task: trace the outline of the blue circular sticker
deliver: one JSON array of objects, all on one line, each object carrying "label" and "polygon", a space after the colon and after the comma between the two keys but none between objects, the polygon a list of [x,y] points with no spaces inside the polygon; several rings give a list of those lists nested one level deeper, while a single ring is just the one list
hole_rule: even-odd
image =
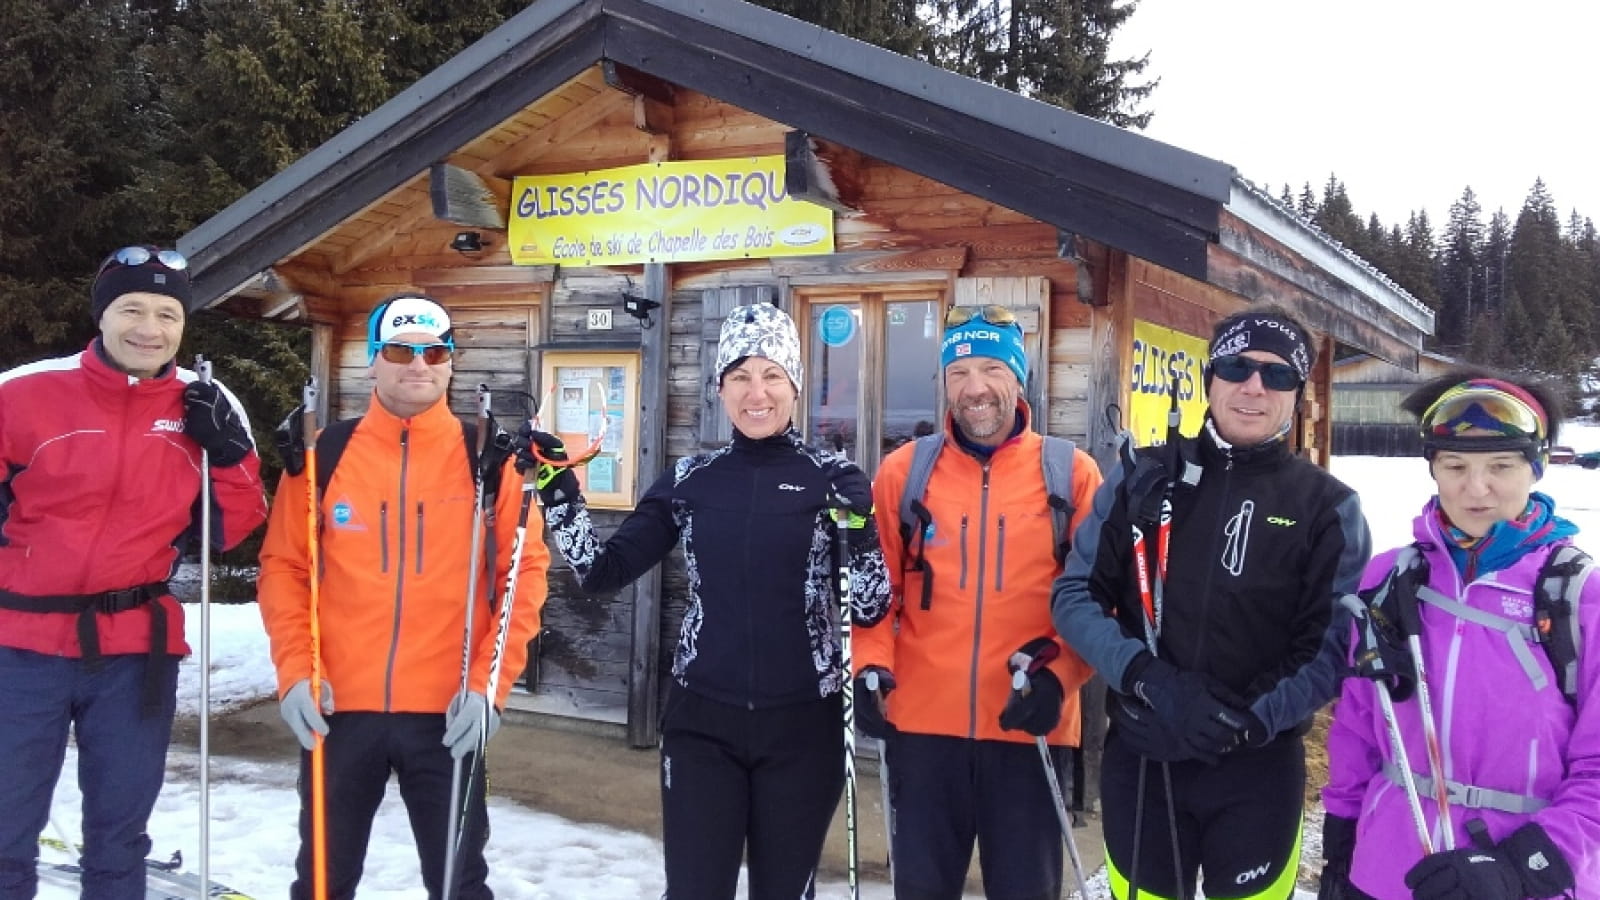
[{"label": "blue circular sticker", "polygon": [[333,520],[336,525],[348,525],[351,519],[353,511],[349,503],[342,501],[335,503],[333,509]]},{"label": "blue circular sticker", "polygon": [[818,326],[820,338],[829,347],[840,347],[850,342],[856,333],[857,325],[855,317],[848,306],[836,305],[827,308],[820,314]]}]

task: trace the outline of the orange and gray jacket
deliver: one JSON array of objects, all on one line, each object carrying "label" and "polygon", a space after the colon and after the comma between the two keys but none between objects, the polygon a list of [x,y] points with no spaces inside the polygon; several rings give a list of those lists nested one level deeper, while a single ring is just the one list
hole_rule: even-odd
[{"label": "orange and gray jacket", "polygon": [[[920,539],[926,572],[900,565],[908,551],[901,537],[899,512],[915,444],[902,445],[885,459],[873,483],[879,530],[892,584],[891,615],[873,626],[856,628],[853,661],[856,672],[874,664],[891,670],[898,684],[887,700],[887,717],[900,731],[1027,743],[1031,735],[1001,730],[997,720],[1011,693],[1008,658],[1032,638],[1057,636],[1050,615],[1050,589],[1061,569],[1055,558],[1052,514],[1042,468],[1042,438],[1026,426],[985,461],[962,448],[946,418],[947,438],[933,468],[922,501],[932,518]],[[1067,694],[1061,724],[1048,738],[1052,745],[1077,745],[1080,731],[1077,691],[1092,671],[1062,642],[1063,654],[1050,664]],[[1090,509],[1101,478],[1093,458],[1081,450],[1074,451],[1071,497],[1073,531]],[[931,572],[931,602],[905,602],[906,597],[919,598]],[[1031,415],[1025,403],[1018,403],[1024,419]]]},{"label": "orange and gray jacket", "polygon": [[[407,420],[385,411],[375,398],[352,434],[319,505],[321,576],[319,602],[323,676],[332,686],[338,711],[443,712],[460,685],[475,494],[460,423],[442,402]],[[259,603],[269,637],[281,693],[311,674],[308,565],[307,485],[304,473],[281,479],[261,556]],[[480,576],[474,603],[474,641],[470,690],[484,692],[494,647],[496,617],[508,573],[520,503],[520,478],[507,460],[494,515],[497,554],[493,581]],[[537,632],[547,588],[548,551],[540,537],[543,521],[531,511],[495,704],[501,707],[526,662],[528,643]]]}]

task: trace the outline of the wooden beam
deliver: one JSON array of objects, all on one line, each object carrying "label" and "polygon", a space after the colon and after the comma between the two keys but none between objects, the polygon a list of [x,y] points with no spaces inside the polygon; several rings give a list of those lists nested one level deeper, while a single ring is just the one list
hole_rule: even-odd
[{"label": "wooden beam", "polygon": [[608,59],[602,61],[601,66],[605,83],[614,89],[633,96],[647,98],[656,103],[670,107],[675,103],[675,88],[671,83],[626,65]]},{"label": "wooden beam", "polygon": [[491,161],[496,175],[509,177],[520,174],[543,156],[567,141],[590,130],[607,117],[627,111],[631,114],[632,97],[617,93],[602,93],[550,121],[542,128],[529,134],[503,150]]},{"label": "wooden beam", "polygon": [[[669,409],[670,347],[671,292],[667,267],[660,263],[648,263],[644,272],[644,296],[660,305],[655,311],[656,326],[642,331],[639,375],[641,408],[638,455],[639,476],[635,482],[637,497],[642,497],[646,489],[667,468],[667,414]],[[633,640],[629,672],[628,726],[631,746],[648,747],[657,744],[658,655],[661,624],[661,566],[653,566],[636,584],[634,593]]]},{"label": "wooden beam", "polygon": [[675,121],[675,111],[673,107],[641,95],[633,97],[634,126],[640,131],[653,135],[670,135]]},{"label": "wooden beam", "polygon": [[802,278],[826,275],[845,275],[860,276],[881,275],[902,276],[906,273],[935,270],[960,271],[965,265],[968,253],[966,246],[901,252],[891,251],[866,251],[810,256],[770,258],[769,263],[774,275],[781,277]]},{"label": "wooden beam", "polygon": [[432,204],[419,200],[387,223],[363,235],[336,256],[330,268],[333,274],[341,276],[389,248],[397,235],[409,232],[434,218]]},{"label": "wooden beam", "polygon": [[556,269],[554,265],[523,266],[517,265],[480,265],[415,269],[411,275],[412,281],[420,287],[469,286],[494,285],[530,285],[553,283]]}]

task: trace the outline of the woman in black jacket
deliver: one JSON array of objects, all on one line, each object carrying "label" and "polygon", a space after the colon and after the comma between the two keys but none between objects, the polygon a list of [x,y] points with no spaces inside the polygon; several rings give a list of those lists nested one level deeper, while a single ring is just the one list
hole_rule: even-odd
[{"label": "woman in black jacket", "polygon": [[849,508],[852,620],[874,623],[887,609],[889,584],[872,517],[871,480],[843,457],[805,446],[791,421],[802,381],[801,348],[793,321],[774,305],[758,304],[734,309],[723,322],[715,364],[723,407],[735,430],[732,442],[716,450],[682,459],[656,481],[608,541],[599,542],[571,469],[541,461],[564,459],[559,439],[539,431],[525,434],[522,462],[541,467],[537,483],[557,545],[588,591],[611,591],[633,582],[682,542],[688,577],[688,600],[662,721],[661,765],[667,897],[671,900],[733,900],[742,856],[748,853],[750,899],[806,897],[843,784],[843,669],[836,598],[835,507]]}]

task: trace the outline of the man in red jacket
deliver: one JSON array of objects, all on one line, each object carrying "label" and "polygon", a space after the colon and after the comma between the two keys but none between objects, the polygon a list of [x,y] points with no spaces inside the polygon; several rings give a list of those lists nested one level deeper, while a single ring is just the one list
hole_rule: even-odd
[{"label": "man in red jacket", "polygon": [[76,734],[83,805],[82,895],[100,900],[144,900],[146,824],[161,787],[174,710],[179,658],[188,653],[181,608],[166,587],[184,545],[198,534],[202,450],[210,454],[213,548],[233,547],[265,520],[266,510],[256,454],[243,410],[229,391],[173,364],[192,300],[185,259],[175,251],[131,245],[104,261],[92,286],[91,307],[101,333],[81,354],[22,366],[0,374],[0,757],[0,900],[34,897],[39,836],[46,823],[69,732]]}]

